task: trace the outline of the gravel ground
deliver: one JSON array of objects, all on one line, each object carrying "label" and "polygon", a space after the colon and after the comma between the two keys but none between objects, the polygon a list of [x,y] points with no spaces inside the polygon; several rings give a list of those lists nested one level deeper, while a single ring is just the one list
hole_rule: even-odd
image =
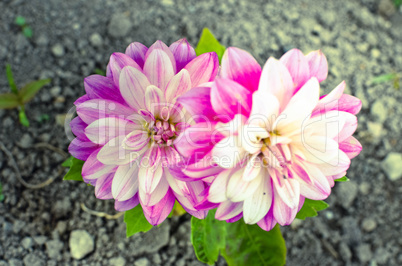
[{"label": "gravel ground", "polygon": [[[402,13],[392,8],[387,1],[364,0],[356,1],[325,1],[303,0],[294,5],[284,1],[248,1],[244,0],[208,1],[165,0],[158,1],[87,0],[0,0],[0,68],[6,61],[12,65],[17,84],[24,84],[37,78],[52,78],[51,84],[44,88],[27,107],[27,114],[31,122],[29,129],[19,125],[16,110],[0,110],[0,140],[14,156],[24,179],[31,183],[40,183],[51,177],[57,178],[51,185],[39,190],[27,189],[18,182],[14,168],[5,153],[0,152],[0,181],[3,185],[4,202],[0,202],[0,265],[116,265],[200,265],[193,252],[189,236],[189,216],[172,219],[145,234],[126,239],[122,217],[117,220],[109,220],[91,215],[80,208],[82,202],[90,209],[114,214],[113,202],[94,199],[93,189],[82,183],[62,181],[58,166],[64,159],[59,153],[36,145],[45,142],[66,151],[69,142],[61,122],[77,97],[83,94],[83,78],[99,68],[104,69],[111,53],[115,51],[123,51],[130,42],[138,41],[150,46],[157,38],[169,43],[185,36],[195,46],[203,27],[209,27],[224,45],[241,47],[248,50],[262,63],[270,56],[278,57],[293,46],[307,52],[314,49],[322,49],[327,56],[330,66],[329,78],[322,84],[325,93],[345,79],[348,85],[348,92],[359,97],[363,102],[357,134],[363,145],[363,152],[354,160],[348,173],[351,182],[338,184],[327,201],[332,206],[315,218],[296,222],[282,230],[288,246],[288,265],[402,265],[401,208],[402,196],[402,143],[399,138],[402,127],[402,92],[393,88],[392,83],[371,84],[370,80],[376,76],[402,70]],[[27,40],[13,22],[18,14],[24,16],[34,32],[34,38]],[[0,74],[0,93],[8,90],[5,74]],[[39,117],[44,114],[50,115],[49,121],[39,122]],[[216,264],[226,265],[222,259]]]}]

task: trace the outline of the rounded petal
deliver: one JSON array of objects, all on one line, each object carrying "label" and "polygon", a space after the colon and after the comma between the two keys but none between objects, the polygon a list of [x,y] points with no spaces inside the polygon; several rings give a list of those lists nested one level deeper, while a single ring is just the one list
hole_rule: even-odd
[{"label": "rounded petal", "polygon": [[97,99],[97,98],[110,100],[115,101],[120,103],[124,103],[123,99],[117,87],[114,83],[113,79],[99,75],[92,75],[84,78],[84,85],[87,96],[91,99]]},{"label": "rounded petal", "polygon": [[153,206],[143,205],[142,200],[141,203],[142,207],[146,218],[151,225],[155,226],[163,222],[171,212],[173,208],[175,202],[175,198],[173,193],[169,189],[167,192],[161,200],[154,205]]},{"label": "rounded petal", "polygon": [[138,191],[138,164],[125,164],[127,165],[122,165],[118,167],[115,174],[113,178],[112,187],[112,192],[113,196],[116,200],[123,201],[127,200],[134,196]]},{"label": "rounded petal", "polygon": [[[268,212],[271,206],[273,195],[272,186],[270,178],[267,178],[263,176],[260,178],[262,182],[254,193],[251,197],[245,199],[243,205],[243,215],[245,223],[250,224],[254,224],[261,220]],[[262,175],[265,173],[259,173]]]},{"label": "rounded petal", "polygon": [[308,61],[308,63],[310,71],[310,76],[312,77],[316,77],[318,80],[320,82],[326,79],[328,74],[328,65],[327,60],[325,56],[321,51],[322,50],[319,50],[311,52],[305,56]]},{"label": "rounded petal", "polygon": [[129,163],[137,159],[140,155],[144,153],[147,148],[147,146],[138,151],[134,151],[124,148],[124,141],[126,140],[125,136],[119,136],[113,139],[112,139],[102,147],[97,156],[97,158],[101,163],[105,164],[120,165],[124,165]]},{"label": "rounded petal", "polygon": [[126,55],[122,53],[113,53],[110,58],[109,63],[107,67],[107,77],[108,77],[113,79],[115,85],[117,86],[119,85],[119,81],[120,75],[122,69],[127,66],[131,66],[141,71],[142,69],[134,60],[127,55]]},{"label": "rounded petal", "polygon": [[280,58],[280,62],[287,67],[289,72],[292,77],[294,86],[294,94],[309,80],[311,76],[309,68],[308,61],[304,55],[300,50],[296,49],[292,49],[287,52]]},{"label": "rounded petal", "polygon": [[145,59],[145,54],[147,53],[148,49],[146,46],[138,42],[132,42],[126,49],[125,54],[129,56],[131,58],[138,64],[140,68],[143,68]]},{"label": "rounded petal", "polygon": [[187,92],[191,87],[191,81],[190,76],[187,70],[186,69],[182,69],[179,73],[174,76],[173,77],[169,82],[166,88],[165,93],[166,101],[169,103],[173,103],[176,97],[177,97]]},{"label": "rounded petal", "polygon": [[172,62],[167,53],[160,49],[151,49],[147,52],[151,52],[146,58],[144,66],[144,73],[148,78],[151,84],[159,88],[164,90],[166,86],[175,73],[175,68]]},{"label": "rounded petal", "polygon": [[228,200],[224,202],[219,205],[215,214],[215,218],[219,220],[227,220],[235,217],[241,213],[243,208],[243,202],[232,202]]},{"label": "rounded petal", "polygon": [[185,68],[189,72],[191,80],[192,87],[196,87],[201,84],[211,81],[213,81],[218,71],[219,66],[219,62],[218,57],[215,52],[206,53],[198,56],[187,64]]},{"label": "rounded petal", "polygon": [[122,212],[125,211],[132,209],[138,205],[139,201],[138,194],[136,194],[128,200],[122,201],[115,200],[114,206],[116,211]]},{"label": "rounded petal", "polygon": [[70,144],[68,148],[69,153],[75,158],[85,161],[91,154],[99,148],[99,145],[91,142],[92,141],[84,141],[78,138],[75,138]]},{"label": "rounded petal", "polygon": [[190,61],[196,57],[196,54],[194,48],[189,44],[185,38],[183,38],[171,44],[169,48],[172,52],[176,61],[176,64],[177,72],[181,71]]},{"label": "rounded petal", "polygon": [[144,101],[145,93],[146,89],[150,84],[147,77],[140,71],[138,69],[128,66],[129,67],[124,67],[120,75],[119,84],[120,91],[122,96],[127,104],[135,110],[137,111],[145,108]]}]

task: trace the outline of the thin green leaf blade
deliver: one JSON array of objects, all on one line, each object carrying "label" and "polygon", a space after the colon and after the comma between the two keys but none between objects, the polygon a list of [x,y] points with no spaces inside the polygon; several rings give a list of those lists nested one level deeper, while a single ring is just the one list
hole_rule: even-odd
[{"label": "thin green leaf blade", "polygon": [[134,208],[130,210],[129,210],[124,213],[124,221],[126,224],[126,234],[127,238],[139,232],[146,232],[150,230],[153,226],[148,222],[144,215],[142,208],[140,204],[139,204]]},{"label": "thin green leaf blade", "polygon": [[234,265],[238,266],[255,265],[267,265],[278,266],[286,264],[286,246],[279,227],[278,225],[268,232],[263,230],[256,224],[252,225],[246,225],[242,219],[234,223],[228,223],[226,227],[227,232],[226,241],[226,247],[223,251],[222,254],[229,266]]},{"label": "thin green leaf blade", "polygon": [[333,180],[336,182],[346,182],[350,181],[349,178],[348,179],[345,175],[344,177],[337,179]]},{"label": "thin green leaf blade", "polygon": [[224,221],[220,221],[215,219],[215,211],[211,209],[205,219],[198,219],[192,216],[191,223],[191,241],[193,245],[195,253],[197,257],[201,262],[209,264],[214,264],[218,259],[220,251],[225,248],[226,225],[228,224]]},{"label": "thin green leaf blade", "polygon": [[83,181],[82,174],[82,169],[84,162],[84,161],[77,159],[73,157],[71,157],[64,162],[63,162],[62,166],[66,166],[70,167],[69,171],[67,173],[64,177],[63,180],[70,180],[79,181]]},{"label": "thin green leaf blade", "polygon": [[27,23],[26,22],[25,18],[21,16],[17,16],[15,20],[15,24],[22,27],[23,26]]},{"label": "thin green leaf blade", "polygon": [[7,79],[12,93],[18,94],[18,90],[14,80],[12,71],[11,66],[10,64],[6,64],[6,73]]},{"label": "thin green leaf blade", "polygon": [[41,88],[49,83],[50,83],[51,79],[45,79],[41,80],[35,81],[29,83],[22,88],[21,89],[19,92],[20,100],[21,98],[22,103],[25,103],[31,100],[37,93]]},{"label": "thin green leaf blade", "polygon": [[301,219],[303,220],[308,217],[314,217],[318,215],[318,213],[317,212],[325,209],[329,207],[329,205],[324,201],[318,200],[314,200],[308,199],[306,198],[304,203],[302,207],[296,216],[297,219]]},{"label": "thin green leaf blade", "polygon": [[372,83],[377,84],[390,81],[394,80],[398,77],[396,73],[391,73],[389,74],[381,75],[373,78],[371,81]]},{"label": "thin green leaf blade", "polygon": [[0,94],[0,109],[10,109],[18,107],[20,104],[19,100],[17,95],[13,93],[6,93],[4,94]]},{"label": "thin green leaf blade", "polygon": [[210,52],[214,52],[218,55],[219,61],[220,62],[226,47],[220,44],[219,42],[211,32],[208,28],[204,28],[197,46],[195,49],[197,56],[206,53]]},{"label": "thin green leaf blade", "polygon": [[26,127],[29,127],[30,124],[25,112],[24,108],[21,108],[19,111],[19,119],[21,124]]}]

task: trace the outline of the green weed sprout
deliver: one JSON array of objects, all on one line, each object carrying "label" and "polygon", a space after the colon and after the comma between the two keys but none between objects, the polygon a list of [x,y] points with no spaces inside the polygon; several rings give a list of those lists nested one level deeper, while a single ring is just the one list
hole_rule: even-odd
[{"label": "green weed sprout", "polygon": [[393,87],[398,90],[400,87],[400,83],[399,83],[401,76],[402,78],[402,73],[398,73],[394,72],[394,73],[387,74],[378,76],[373,78],[371,81],[374,84],[378,84],[391,81],[393,82]]},{"label": "green weed sprout", "polygon": [[8,63],[6,66],[6,73],[10,88],[11,93],[0,94],[0,109],[8,109],[19,108],[19,119],[21,124],[26,127],[29,127],[29,122],[25,112],[25,104],[31,100],[44,85],[50,83],[51,79],[44,79],[36,81],[33,81],[27,84],[19,90],[18,90],[13,77],[11,67]]},{"label": "green weed sprout", "polygon": [[23,34],[26,38],[31,38],[33,36],[33,32],[29,25],[26,22],[25,18],[21,16],[17,16],[15,20],[15,24],[19,26],[20,26],[21,30]]}]

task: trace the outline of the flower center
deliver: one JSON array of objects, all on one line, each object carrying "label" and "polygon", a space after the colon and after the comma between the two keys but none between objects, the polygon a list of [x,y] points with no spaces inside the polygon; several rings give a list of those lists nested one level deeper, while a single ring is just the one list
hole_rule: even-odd
[{"label": "flower center", "polygon": [[151,122],[148,128],[150,134],[152,139],[158,144],[164,144],[168,146],[170,146],[173,144],[173,140],[177,137],[178,133],[177,133],[175,125],[166,121],[158,119],[152,122]]}]

